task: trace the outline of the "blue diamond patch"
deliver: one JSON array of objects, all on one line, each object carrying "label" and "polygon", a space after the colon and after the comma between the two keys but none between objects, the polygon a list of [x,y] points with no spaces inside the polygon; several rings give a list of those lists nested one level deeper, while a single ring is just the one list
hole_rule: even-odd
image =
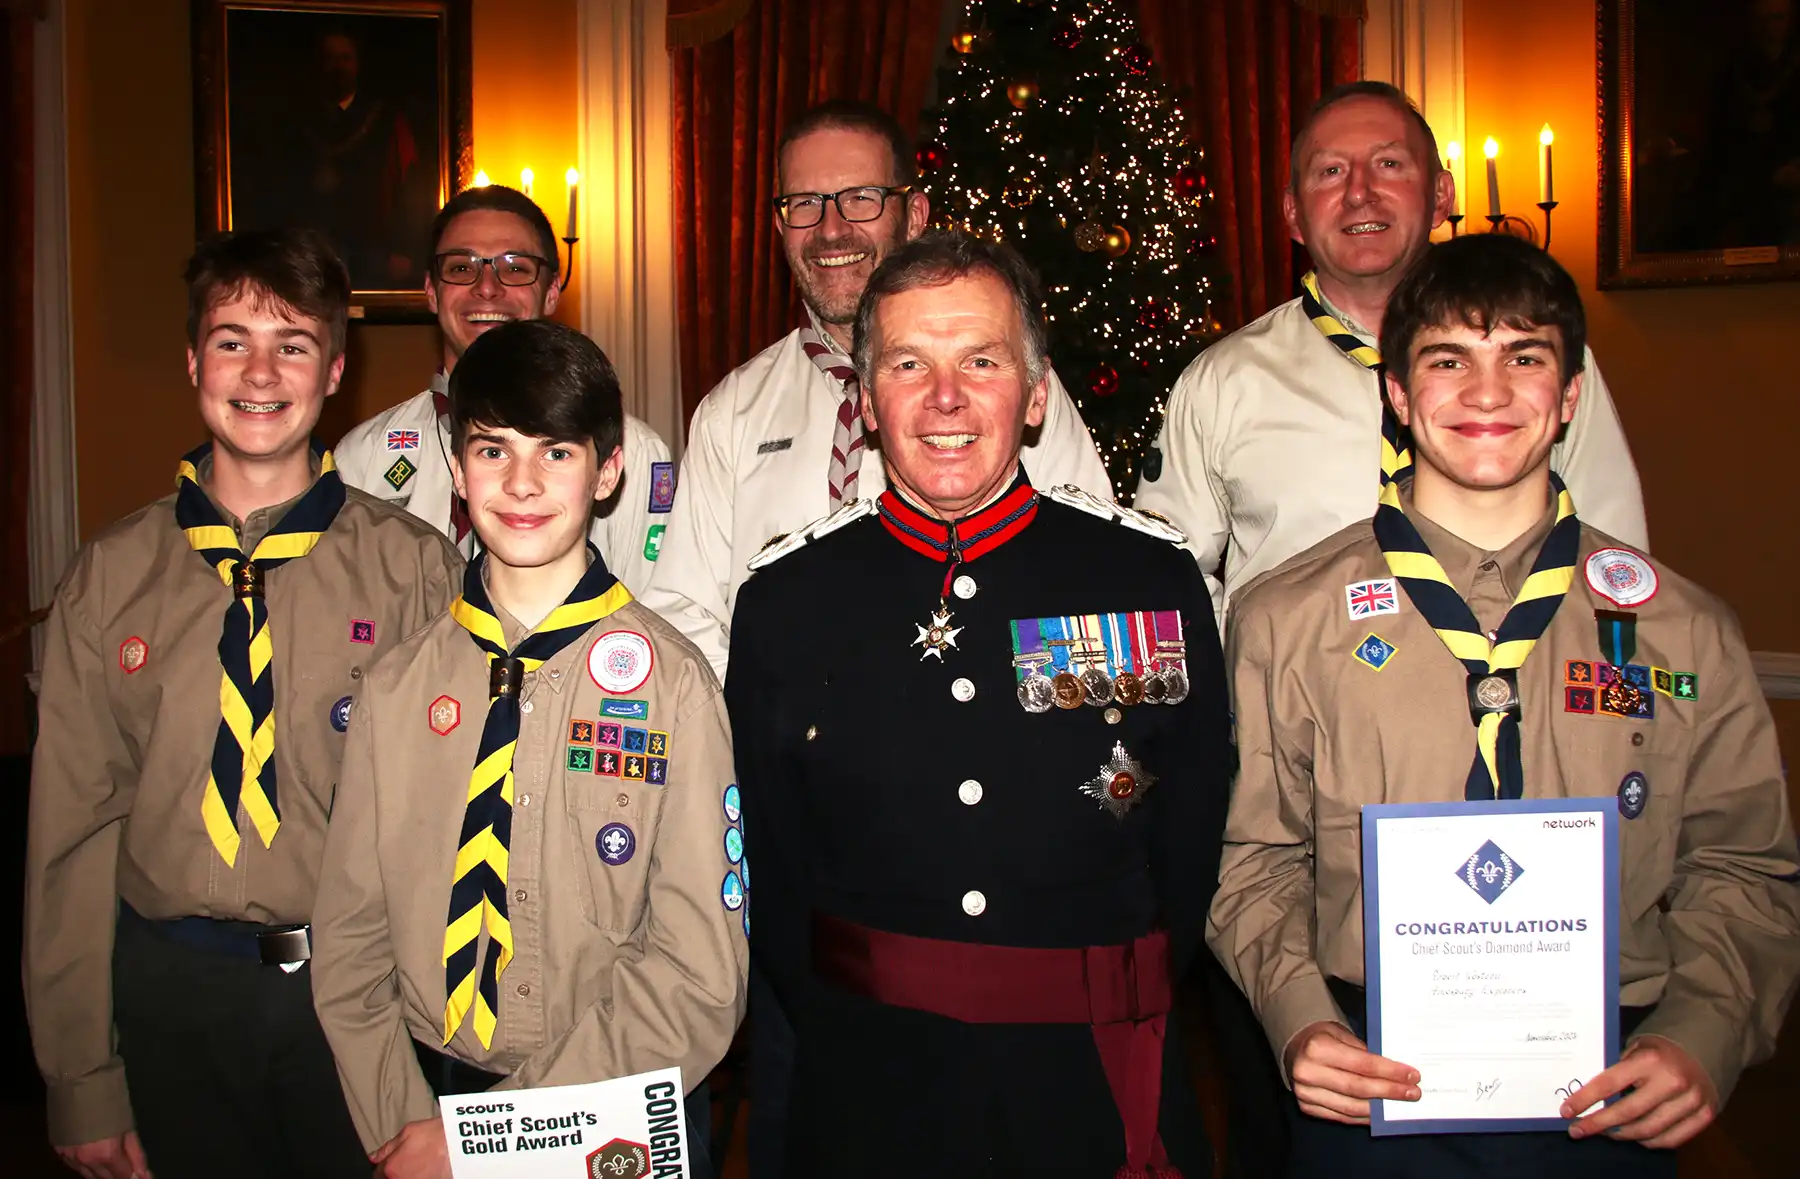
[{"label": "blue diamond patch", "polygon": [[1353,651],[1354,658],[1379,671],[1398,649],[1374,633],[1370,633]]},{"label": "blue diamond patch", "polygon": [[1490,905],[1523,874],[1524,868],[1489,840],[1470,856],[1457,871],[1457,876]]}]

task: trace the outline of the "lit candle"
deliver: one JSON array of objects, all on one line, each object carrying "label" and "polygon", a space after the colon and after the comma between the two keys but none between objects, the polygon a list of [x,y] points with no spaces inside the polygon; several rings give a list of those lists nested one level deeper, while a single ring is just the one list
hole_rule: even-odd
[{"label": "lit candle", "polygon": [[1496,160],[1499,153],[1499,143],[1491,136],[1484,141],[1484,153],[1486,160],[1487,189],[1488,193],[1489,216],[1498,217],[1502,215],[1497,176],[1497,165]]},{"label": "lit candle", "polygon": [[1547,122],[1540,131],[1538,139],[1540,147],[1540,203],[1549,204],[1554,200],[1553,191],[1552,147],[1554,136]]},{"label": "lit candle", "polygon": [[530,198],[533,194],[533,184],[535,176],[531,168],[527,167],[521,170],[521,190],[524,195]]},{"label": "lit candle", "polygon": [[577,239],[577,201],[579,174],[575,168],[569,168],[565,175],[568,192],[568,208],[565,238],[572,240]]},{"label": "lit candle", "polygon": [[1460,185],[1457,181],[1457,174],[1462,154],[1460,142],[1450,141],[1445,148],[1445,170],[1451,174],[1453,185],[1453,198],[1451,216],[1460,213],[1461,194]]},{"label": "lit candle", "polygon": [[474,176],[473,183],[473,187],[485,187],[489,186],[491,182],[490,178],[486,172],[478,169]]}]

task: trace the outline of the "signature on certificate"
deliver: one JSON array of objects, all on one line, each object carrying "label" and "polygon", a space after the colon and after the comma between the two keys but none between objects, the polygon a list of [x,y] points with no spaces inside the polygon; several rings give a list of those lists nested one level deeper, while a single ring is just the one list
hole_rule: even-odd
[{"label": "signature on certificate", "polygon": [[1500,1079],[1484,1082],[1476,1082],[1474,1100],[1481,1101],[1491,1097],[1500,1087],[1502,1083]]}]

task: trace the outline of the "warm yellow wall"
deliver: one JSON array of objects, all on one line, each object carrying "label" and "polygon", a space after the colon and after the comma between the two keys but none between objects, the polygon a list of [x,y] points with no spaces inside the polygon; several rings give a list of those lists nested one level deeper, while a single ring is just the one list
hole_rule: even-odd
[{"label": "warm yellow wall", "polygon": [[[1794,608],[1796,578],[1800,576],[1800,496],[1794,485],[1794,442],[1800,438],[1800,400],[1794,397],[1793,341],[1800,330],[1800,283],[1678,290],[1595,292],[1597,178],[1595,5],[1561,0],[1464,0],[1467,137],[1476,146],[1490,133],[1502,142],[1501,193],[1506,209],[1537,214],[1536,132],[1546,120],[1554,128],[1557,200],[1552,251],[1583,286],[1593,347],[1618,406],[1644,482],[1653,551],[1657,557],[1720,595],[1739,613],[1752,649],[1800,651],[1800,612]],[[1800,753],[1800,705],[1779,702],[1776,709],[1790,759]],[[1485,212],[1485,187],[1479,162],[1471,160],[1469,204]]]},{"label": "warm yellow wall", "polygon": [[[189,10],[185,0],[68,0],[67,79],[71,261],[80,524],[84,537],[170,488],[176,458],[199,441],[201,428],[184,368],[185,297],[179,275],[193,244],[194,198]],[[537,196],[560,232],[567,211],[563,172],[577,160],[579,93],[576,0],[473,0],[474,134],[476,163],[498,181],[516,183],[522,165],[538,172]],[[345,386],[328,409],[319,434],[331,442],[353,423],[422,389],[439,356],[435,329],[427,326],[352,326]],[[579,288],[571,287],[558,319],[579,324]]]}]

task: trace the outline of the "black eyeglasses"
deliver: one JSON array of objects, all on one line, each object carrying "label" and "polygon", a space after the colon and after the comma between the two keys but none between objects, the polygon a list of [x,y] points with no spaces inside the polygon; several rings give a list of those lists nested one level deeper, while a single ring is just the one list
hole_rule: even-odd
[{"label": "black eyeglasses", "polygon": [[887,198],[909,194],[913,186],[860,186],[831,193],[790,193],[773,198],[772,204],[785,225],[791,228],[807,228],[818,224],[823,218],[827,202],[835,204],[842,219],[848,222],[869,222],[881,217]]},{"label": "black eyeglasses", "polygon": [[480,256],[470,251],[448,251],[436,255],[432,262],[437,281],[452,285],[472,285],[478,282],[484,265],[491,266],[498,282],[505,286],[526,286],[535,283],[549,263],[543,257],[521,253],[505,253],[489,257]]}]

